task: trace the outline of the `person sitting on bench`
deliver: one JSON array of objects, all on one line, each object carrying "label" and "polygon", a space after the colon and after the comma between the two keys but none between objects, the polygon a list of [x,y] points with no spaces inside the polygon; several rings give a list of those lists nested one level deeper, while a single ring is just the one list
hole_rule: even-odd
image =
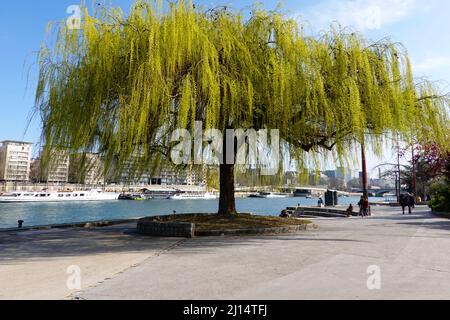
[{"label": "person sitting on bench", "polygon": [[353,215],[353,210],[354,208],[352,204],[350,204],[350,205],[346,212],[347,216],[348,217],[354,216]]}]

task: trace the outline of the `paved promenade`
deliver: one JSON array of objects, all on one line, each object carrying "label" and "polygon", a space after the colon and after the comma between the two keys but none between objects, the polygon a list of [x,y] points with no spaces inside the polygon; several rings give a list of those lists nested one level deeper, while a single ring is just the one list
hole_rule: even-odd
[{"label": "paved promenade", "polygon": [[[126,232],[132,230],[132,224],[92,230],[62,230],[19,233],[15,235],[0,233],[0,298],[77,299],[450,299],[450,220],[432,217],[426,207],[419,207],[412,216],[402,216],[399,209],[379,207],[374,210],[374,216],[367,219],[317,219],[318,230],[304,232],[292,235],[236,238],[160,239],[140,237]],[[66,268],[71,265],[79,265],[82,271],[82,292],[68,291]],[[381,284],[380,290],[368,290],[367,283],[369,278],[373,280],[373,275],[379,276],[369,284]],[[367,273],[376,270],[374,274]]]}]

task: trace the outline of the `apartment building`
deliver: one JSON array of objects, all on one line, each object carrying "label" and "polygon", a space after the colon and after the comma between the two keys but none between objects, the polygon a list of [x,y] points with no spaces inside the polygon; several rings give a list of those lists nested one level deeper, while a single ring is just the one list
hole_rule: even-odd
[{"label": "apartment building", "polygon": [[32,151],[32,143],[17,141],[8,141],[0,142],[0,181],[23,182],[29,182]]},{"label": "apartment building", "polygon": [[200,186],[205,185],[207,184],[206,173],[206,167],[204,166],[200,168],[190,168],[190,169],[186,174],[186,184],[190,186]]},{"label": "apartment building", "polygon": [[55,151],[49,166],[48,171],[47,181],[50,183],[67,183],[69,178],[69,174],[70,158],[64,151]]},{"label": "apartment building", "polygon": [[193,186],[198,185],[206,185],[206,179],[205,168],[192,168],[178,169],[168,164],[163,162],[159,168],[152,174],[150,169],[139,172],[136,166],[139,159],[134,159],[125,163],[124,167],[120,175],[118,177],[114,164],[112,166],[108,172],[106,180],[108,184],[114,183],[119,184],[139,186],[156,185],[189,185]]},{"label": "apartment building", "polygon": [[92,153],[86,154],[75,154],[71,155],[70,159],[69,172],[69,182],[71,183],[88,185],[93,186],[103,185],[105,183],[105,179],[104,170],[105,166],[103,161],[100,155]]},{"label": "apartment building", "polygon": [[41,156],[37,159],[33,159],[31,166],[31,178],[32,182],[60,183],[68,183],[69,177],[70,157],[66,151],[59,150],[52,150],[49,156],[49,160],[44,164],[42,160],[42,151]]}]

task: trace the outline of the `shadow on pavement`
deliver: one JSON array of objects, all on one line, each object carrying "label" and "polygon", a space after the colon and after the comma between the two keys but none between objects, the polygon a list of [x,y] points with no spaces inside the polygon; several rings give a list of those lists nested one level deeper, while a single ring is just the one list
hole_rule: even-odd
[{"label": "shadow on pavement", "polygon": [[435,220],[437,221],[417,222],[410,222],[400,223],[403,225],[414,227],[430,228],[431,229],[441,230],[450,231],[450,220],[446,221]]},{"label": "shadow on pavement", "polygon": [[[190,245],[179,251],[195,253],[192,249],[207,251],[211,248],[241,246],[259,246],[263,249],[266,241],[280,241],[281,246],[284,241],[295,242],[307,242],[362,243],[366,241],[347,239],[336,239],[336,235],[326,239],[321,232],[320,236],[306,232],[300,234],[284,235],[237,237],[215,238],[202,238],[193,240],[158,238],[152,238],[138,235],[134,232],[135,224],[128,224],[110,227],[90,229],[74,229],[0,233],[0,265],[14,264],[21,261],[26,262],[44,260],[61,257],[93,256],[101,254],[122,253],[140,253],[147,252],[152,253],[166,251],[181,241]],[[450,231],[450,220],[437,219],[427,211],[419,211],[412,215],[387,215],[373,216],[371,220],[381,220],[390,221],[394,224],[399,224],[412,227],[423,227]]]},{"label": "shadow on pavement", "polygon": [[266,241],[277,241],[304,242],[308,241],[321,242],[333,242],[348,243],[363,242],[356,240],[312,237],[310,233],[306,232],[301,234],[252,236],[244,237],[217,237],[197,238],[193,240],[178,238],[155,238],[137,235],[132,225],[123,225],[120,226],[90,229],[77,229],[17,232],[0,233],[0,265],[15,264],[19,262],[46,260],[53,258],[85,256],[93,256],[101,254],[121,253],[164,252],[178,243],[183,242],[189,245],[185,248],[180,248],[182,253],[186,252],[193,253],[200,251],[204,252],[217,247],[250,246],[257,246],[263,248]]},{"label": "shadow on pavement", "polygon": [[415,220],[419,221],[428,220],[432,220],[436,219],[436,217],[429,214],[425,215],[427,214],[414,213],[410,215],[408,214],[402,215],[402,213],[397,214],[399,215],[385,216],[372,216],[371,219],[374,220],[387,220],[396,221]]},{"label": "shadow on pavement", "polygon": [[15,263],[19,261],[48,260],[48,258],[69,257],[86,256],[120,252],[137,253],[152,250],[163,250],[173,244],[177,240],[159,239],[143,237],[130,234],[134,226],[125,225],[108,228],[55,230],[39,231],[0,233],[0,265]]}]

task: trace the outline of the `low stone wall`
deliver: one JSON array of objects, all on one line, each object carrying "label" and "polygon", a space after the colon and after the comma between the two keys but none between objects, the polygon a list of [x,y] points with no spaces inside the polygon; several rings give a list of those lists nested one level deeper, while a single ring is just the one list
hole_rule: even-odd
[{"label": "low stone wall", "polygon": [[312,224],[304,224],[302,225],[296,225],[280,227],[268,228],[239,229],[235,230],[225,230],[203,231],[196,231],[194,235],[201,237],[209,237],[232,236],[240,236],[263,235],[268,235],[283,234],[296,233],[302,231],[312,230],[317,228],[317,226]]},{"label": "low stone wall", "polygon": [[[168,216],[157,216],[139,219],[137,226],[137,233],[143,235],[157,237],[177,237],[182,238],[205,237],[230,236],[263,235],[283,234],[292,233],[309,230],[318,228],[317,226],[311,223],[307,223],[299,225],[289,225],[280,227],[276,227],[243,229],[206,230],[196,230],[195,223],[184,223],[167,221]],[[196,216],[198,214],[187,214],[186,217]]]},{"label": "low stone wall", "polygon": [[160,237],[178,237],[191,238],[195,236],[195,225],[191,223],[171,222],[166,222],[156,221],[153,219],[146,218],[138,221],[137,228],[137,232],[142,235]]}]

